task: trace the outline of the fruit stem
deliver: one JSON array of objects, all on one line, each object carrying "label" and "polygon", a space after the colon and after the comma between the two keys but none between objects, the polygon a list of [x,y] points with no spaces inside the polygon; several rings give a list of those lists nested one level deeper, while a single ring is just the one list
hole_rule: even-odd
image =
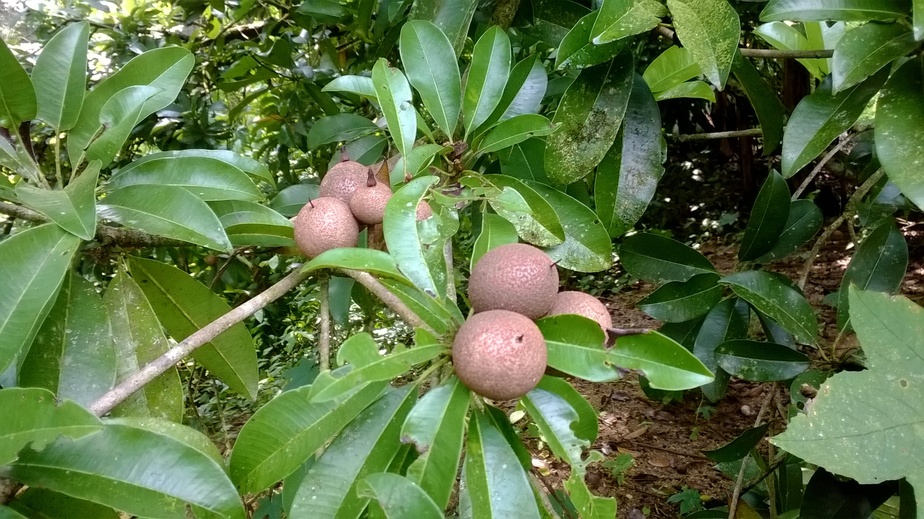
[{"label": "fruit stem", "polygon": [[346,145],[342,145],[340,148],[341,160],[341,162],[345,162],[350,160],[348,154],[347,150]]},{"label": "fruit stem", "polygon": [[367,183],[366,182],[367,187],[375,187],[377,183],[375,175],[371,166],[368,170]]}]

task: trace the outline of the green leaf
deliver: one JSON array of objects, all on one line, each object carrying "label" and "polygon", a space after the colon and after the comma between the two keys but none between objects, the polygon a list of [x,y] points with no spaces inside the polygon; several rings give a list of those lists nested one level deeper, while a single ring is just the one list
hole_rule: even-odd
[{"label": "green leaf", "polygon": [[848,289],[852,284],[860,291],[895,293],[900,287],[908,265],[909,255],[908,245],[901,231],[895,225],[891,218],[874,229],[857,247],[853,257],[848,265],[841,282],[838,294],[837,317],[838,331],[849,331],[849,308]]},{"label": "green leaf", "polygon": [[603,0],[599,13],[591,31],[592,42],[598,45],[644,32],[656,27],[663,17],[667,16],[667,11],[662,4],[654,0]]},{"label": "green leaf", "polygon": [[452,151],[452,147],[435,144],[423,144],[425,145],[415,146],[406,156],[402,155],[390,170],[390,180],[393,188],[404,183],[406,176],[414,177],[424,174],[437,155],[444,155]]},{"label": "green leaf", "polygon": [[715,93],[712,86],[702,81],[690,81],[676,86],[668,90],[655,93],[654,97],[656,101],[681,98],[703,99],[711,102],[715,102]]},{"label": "green leaf", "polygon": [[[176,267],[152,260],[129,256],[128,263],[132,276],[152,306],[158,319],[169,335],[179,342],[231,310],[227,302],[204,285]],[[252,399],[256,398],[258,382],[257,358],[254,342],[244,323],[237,323],[194,351],[192,357],[213,375],[224,382],[233,390]]]},{"label": "green leaf", "polygon": [[92,240],[96,232],[96,197],[95,192],[101,165],[99,161],[93,161],[79,176],[62,190],[53,190],[37,188],[23,182],[18,183],[15,191],[17,196],[22,203],[44,215],[63,229],[84,240]]},{"label": "green leaf", "polygon": [[30,519],[26,516],[21,514],[15,510],[4,505],[0,505],[0,519]]},{"label": "green leaf", "polygon": [[584,465],[582,458],[582,452],[591,446],[591,442],[576,435],[571,425],[579,421],[579,415],[569,402],[556,394],[540,388],[535,388],[521,398],[521,402],[547,442],[550,450],[555,456],[571,465],[573,470]]},{"label": "green leaf", "polygon": [[[370,120],[357,114],[344,113],[321,118],[312,125],[306,137],[306,145],[312,150],[326,144],[352,140],[359,137],[365,136],[381,130],[378,126]],[[368,80],[373,88],[372,79],[364,78]]]},{"label": "green leaf", "polygon": [[833,78],[832,91],[836,93],[861,82],[895,60],[904,56],[918,47],[919,43],[915,41],[913,34],[904,25],[896,23],[892,24],[868,23],[848,31],[835,47],[832,62],[832,72]]},{"label": "green leaf", "polygon": [[425,176],[414,179],[396,192],[387,203],[385,217],[383,225],[385,238],[389,251],[401,272],[421,290],[435,297],[442,292],[443,287],[438,287],[434,275],[427,264],[417,225],[416,208],[419,202],[430,186],[438,180],[436,176]]},{"label": "green leaf", "polygon": [[409,81],[418,92],[424,105],[440,129],[451,140],[460,115],[462,98],[461,79],[455,52],[449,40],[443,32],[430,22],[422,20],[410,20],[402,27],[399,48],[404,69]]},{"label": "green leaf", "polygon": [[565,314],[557,316],[541,318],[535,322],[544,336],[548,352],[548,366],[573,376],[593,382],[605,382],[619,379],[619,373],[613,364],[609,351],[604,348],[605,337],[599,325],[595,321],[573,314]]},{"label": "green leaf", "polygon": [[872,97],[879,91],[887,77],[884,73],[872,77],[852,88],[832,96],[831,81],[827,79],[811,94],[800,101],[789,120],[783,140],[781,172],[786,179],[796,174],[801,168],[823,153],[830,143],[855,123]]},{"label": "green leaf", "polygon": [[[371,77],[355,75],[343,75],[335,78],[323,87],[322,91],[327,92],[331,91],[338,92],[346,92],[364,96],[377,101],[377,97]],[[355,115],[353,114],[339,114],[342,115]],[[318,121],[325,120],[330,118],[325,118]]]},{"label": "green leaf", "polygon": [[361,270],[381,276],[386,276],[408,284],[412,283],[399,271],[395,260],[392,256],[385,252],[372,249],[353,249],[334,249],[324,252],[304,265],[303,272],[310,272],[322,269],[346,269]]},{"label": "green leaf", "polygon": [[478,147],[480,152],[485,153],[498,151],[524,141],[532,137],[537,137],[547,135],[553,132],[555,128],[545,117],[537,114],[523,114],[504,120],[489,130]]},{"label": "green leaf", "polygon": [[608,269],[612,263],[612,243],[606,230],[591,209],[561,191],[537,182],[526,182],[526,185],[538,192],[543,198],[551,204],[562,226],[565,236],[564,242],[545,251],[558,265],[564,268],[580,272],[598,272]]},{"label": "green leaf", "polygon": [[818,333],[818,323],[813,309],[803,295],[790,285],[788,278],[762,271],[746,271],[724,277],[719,283],[728,285],[740,297],[746,300],[756,309],[774,320],[787,331],[793,334],[798,342],[805,344],[814,344]]},{"label": "green leaf", "polygon": [[715,349],[715,356],[719,366],[730,374],[749,381],[766,382],[789,380],[809,368],[810,361],[807,356],[786,346],[780,344],[740,339],[723,342]]},{"label": "green leaf", "polygon": [[648,65],[642,76],[653,93],[666,91],[678,86],[691,79],[699,77],[702,73],[692,54],[688,49],[674,45],[664,51]]},{"label": "green leaf", "polygon": [[746,457],[750,454],[751,450],[755,448],[765,436],[770,424],[771,423],[767,422],[759,426],[747,429],[730,442],[714,450],[704,450],[703,454],[711,460],[720,463],[726,463],[736,461]]},{"label": "green leaf", "polygon": [[669,281],[687,281],[698,274],[715,273],[715,267],[698,251],[678,241],[651,233],[640,233],[627,238],[619,247],[619,256],[622,266],[632,275],[640,279],[654,283],[661,283]]},{"label": "green leaf", "polygon": [[[98,519],[119,519],[119,514],[111,508],[88,501],[74,498],[61,493],[33,487],[17,494],[16,499],[9,504],[15,509],[31,517],[51,518],[62,517],[82,517]],[[9,516],[4,515],[4,509],[0,505],[0,518],[9,519]],[[14,519],[21,518],[25,519],[27,516],[13,515]]]},{"label": "green leaf", "polygon": [[289,219],[270,208],[254,202],[234,200],[209,202],[209,206],[218,218],[226,233],[231,243],[235,247],[249,246],[270,247],[284,247],[295,246],[293,224]]},{"label": "green leaf", "polygon": [[707,273],[694,276],[685,282],[675,281],[663,285],[637,304],[639,309],[656,319],[666,322],[684,322],[702,316],[722,298],[722,287],[716,283],[720,277],[714,273]]},{"label": "green leaf", "polygon": [[829,20],[852,21],[888,21],[907,16],[908,10],[908,0],[828,0],[821,2],[814,0],[771,0],[760,14],[760,19],[764,21],[774,20],[823,21]]},{"label": "green leaf", "polygon": [[22,385],[42,387],[54,392],[59,399],[71,399],[87,407],[112,387],[116,378],[116,358],[108,318],[100,297],[91,283],[71,270],[64,281],[54,306],[42,325],[20,369],[19,381]]},{"label": "green leaf", "polygon": [[[753,33],[767,42],[776,49],[784,51],[796,51],[819,50],[819,45],[811,43],[803,31],[807,32],[809,24],[803,24],[802,30],[787,23],[775,21],[758,26]],[[827,74],[827,61],[823,59],[803,58],[798,60],[814,78],[823,79]]]},{"label": "green leaf", "polygon": [[[170,347],[155,313],[138,284],[121,270],[109,285],[103,299],[108,313],[116,354],[117,382],[122,381],[138,372],[140,368],[164,354]],[[112,410],[112,416],[128,416],[159,417],[178,422],[183,420],[183,389],[176,368],[172,368],[157,377]]]},{"label": "green leaf", "polygon": [[385,58],[380,58],[373,67],[372,78],[378,99],[393,141],[398,149],[403,155],[408,153],[413,146],[417,130],[417,116],[413,104],[413,94],[409,83],[400,70],[388,66]]},{"label": "green leaf", "polygon": [[513,224],[522,239],[539,247],[550,247],[562,244],[566,238],[566,233],[553,205],[533,188],[516,178],[500,175],[492,175],[483,178],[498,186],[503,188],[501,194],[495,199],[489,200],[490,205],[502,217]]},{"label": "green leaf", "polygon": [[441,508],[414,482],[397,474],[387,473],[369,474],[365,479],[361,480],[357,487],[357,495],[361,498],[374,499],[384,512],[386,519],[440,519],[444,517]]},{"label": "green leaf", "polygon": [[614,143],[598,167],[594,182],[594,199],[596,211],[612,239],[620,236],[632,228],[644,213],[654,195],[659,181],[664,173],[663,160],[666,146],[661,135],[660,111],[642,76],[636,75],[625,118]]},{"label": "green leaf", "polygon": [[702,362],[705,367],[715,373],[715,378],[712,382],[701,387],[704,394],[710,401],[714,402],[724,396],[729,380],[728,372],[719,367],[715,354],[715,349],[723,342],[734,339],[746,338],[748,330],[748,324],[745,317],[738,312],[736,306],[740,300],[736,298],[731,298],[722,301],[713,307],[706,316],[696,335],[692,353]]},{"label": "green leaf", "polygon": [[119,152],[135,126],[143,119],[143,110],[148,101],[158,94],[161,90],[152,86],[139,85],[126,87],[113,95],[102,107],[99,113],[99,121],[94,133],[94,139],[86,150],[86,159],[91,160],[100,160],[104,166],[108,166]]},{"label": "green leaf", "polygon": [[568,68],[577,70],[607,62],[612,59],[626,48],[628,44],[628,40],[616,40],[598,45],[592,41],[593,37],[592,29],[600,11],[593,11],[580,19],[562,39],[556,52],[555,70],[559,70]]},{"label": "green leaf", "polygon": [[615,498],[606,498],[598,496],[592,494],[583,477],[578,472],[572,472],[569,478],[562,483],[577,512],[579,517],[594,518],[604,518],[617,517],[617,503]]},{"label": "green leaf", "polygon": [[106,424],[124,425],[163,436],[172,441],[183,443],[210,458],[224,469],[225,463],[223,456],[216,445],[202,432],[194,428],[164,419],[148,417],[122,417],[105,419]]},{"label": "green leaf", "polygon": [[672,339],[654,330],[648,333],[621,337],[617,340],[617,345],[609,351],[609,356],[613,364],[623,368],[640,370],[648,380],[652,388],[670,391],[691,389],[713,381],[714,376],[704,364],[687,349]]},{"label": "green leaf", "polygon": [[386,383],[376,383],[360,386],[351,394],[336,400],[324,402],[310,402],[307,397],[313,387],[305,386],[281,394],[259,409],[245,424],[241,430],[231,453],[229,462],[231,478],[241,493],[256,493],[268,488],[297,469],[316,451],[322,447],[364,409],[381,395]]},{"label": "green leaf", "polygon": [[251,177],[271,181],[272,177],[265,166],[250,158],[229,151],[217,150],[184,150],[155,153],[139,159],[120,169],[108,182],[107,189],[111,191],[134,185],[165,185],[183,187],[205,201],[228,200],[259,201],[265,198]]},{"label": "green leaf", "polygon": [[408,478],[419,484],[442,510],[448,506],[458,471],[465,428],[465,419],[469,409],[470,395],[468,390],[455,376],[445,383],[427,392],[415,405],[406,418],[401,430],[400,436],[405,443],[411,443],[420,455],[407,469]]},{"label": "green leaf", "polygon": [[218,219],[206,203],[191,192],[181,187],[162,185],[134,185],[122,188],[108,194],[98,206],[98,212],[101,217],[147,233],[192,243],[224,252],[231,252],[232,246]]},{"label": "green leaf", "polygon": [[80,240],[53,224],[46,224],[23,231],[0,242],[0,286],[4,287],[0,295],[0,373],[4,370],[18,357],[27,351],[46,316],[51,310],[72,259],[80,245]]},{"label": "green leaf", "polygon": [[77,122],[68,135],[67,144],[67,151],[72,164],[76,164],[78,158],[92,143],[99,127],[101,113],[104,106],[111,98],[124,89],[133,86],[144,85],[153,87],[159,91],[145,102],[138,116],[139,120],[165,107],[173,102],[186,80],[193,67],[195,60],[190,50],[179,47],[162,47],[145,52],[131,60],[112,75],[99,83],[88,93],[84,99]]},{"label": "green leaf", "polygon": [[667,5],[670,10],[677,35],[684,46],[690,50],[708,80],[720,90],[724,88],[737,50],[740,34],[740,21],[737,13],[726,0],[668,0]]},{"label": "green leaf", "polygon": [[187,503],[197,516],[244,519],[246,515],[239,496],[218,462],[187,444],[157,433],[122,424],[107,424],[101,432],[78,440],[61,439],[49,445],[42,451],[26,450],[21,453],[19,460],[7,469],[9,476],[32,486],[42,487],[112,507],[130,514],[148,517],[185,518]]},{"label": "green leaf", "polygon": [[319,197],[319,186],[316,184],[295,184],[285,188],[276,195],[270,202],[269,207],[288,218],[295,216],[308,201]]},{"label": "green leaf", "polygon": [[20,122],[32,120],[36,114],[36,94],[31,80],[25,71],[4,41],[0,38],[0,127],[6,128],[14,132],[18,131]]},{"label": "green leaf", "polygon": [[428,295],[415,286],[388,278],[383,278],[379,280],[387,289],[404,303],[428,325],[438,333],[442,334],[446,333],[460,325],[464,320],[457,306],[453,304],[445,306],[437,300],[435,296]]},{"label": "green leaf", "polygon": [[530,139],[498,153],[501,170],[503,174],[523,180],[530,180],[546,184],[550,183],[545,173],[544,164],[545,142],[540,139]]},{"label": "green leaf", "polygon": [[775,171],[771,171],[760,190],[754,203],[738,254],[739,261],[750,261],[772,250],[785,227],[788,219],[790,207],[790,193],[788,185],[781,175]]},{"label": "green leaf", "polygon": [[821,227],[823,222],[823,214],[816,204],[809,200],[796,200],[791,202],[787,221],[774,246],[770,251],[754,260],[755,262],[764,263],[785,257],[799,249],[813,237]]},{"label": "green leaf", "polygon": [[511,50],[509,38],[500,27],[494,26],[486,31],[475,44],[470,67],[467,74],[462,103],[462,114],[466,137],[487,120],[501,100],[510,73],[511,61]]},{"label": "green leaf", "polygon": [[518,237],[515,227],[505,219],[495,214],[485,212],[482,216],[482,220],[480,232],[474,243],[470,264],[472,269],[481,256],[488,251],[498,246],[511,243],[517,243]]},{"label": "green leaf", "polygon": [[565,185],[581,179],[600,163],[614,142],[628,105],[634,75],[632,59],[628,54],[622,54],[609,63],[582,70],[563,95],[552,121],[558,130],[546,139],[545,170],[549,178],[555,183]]},{"label": "green leaf", "polygon": [[525,519],[540,517],[538,507],[526,473],[520,464],[515,453],[503,435],[483,413],[475,411],[470,419],[462,486],[460,492],[459,516],[464,519],[473,518],[483,519],[515,517]]},{"label": "green leaf", "polygon": [[0,390],[0,406],[8,417],[0,423],[0,466],[5,465],[17,459],[17,453],[31,443],[33,448],[40,448],[59,437],[78,438],[96,433],[102,429],[102,424],[98,418],[72,401],[57,401],[50,391],[38,388],[7,388]]},{"label": "green leaf", "polygon": [[290,515],[294,517],[358,517],[368,503],[367,499],[357,498],[356,491],[359,484],[367,475],[386,471],[400,446],[399,430],[408,412],[416,401],[417,389],[413,383],[398,389],[392,389],[358,416],[336,437],[312,466],[308,470],[295,496]]},{"label": "green leaf", "polygon": [[516,64],[511,71],[502,95],[493,113],[483,124],[484,127],[491,127],[498,121],[503,121],[521,115],[538,113],[548,85],[548,77],[542,62],[534,55],[524,59]]},{"label": "green leaf", "polygon": [[921,145],[921,135],[924,130],[924,75],[921,58],[908,61],[895,72],[886,84],[877,103],[875,139],[877,156],[891,181],[895,183],[906,197],[920,208],[924,207],[924,149]]},{"label": "green leaf", "polygon": [[410,11],[408,18],[412,20],[426,20],[431,22],[439,28],[447,37],[452,44],[457,56],[462,53],[468,35],[469,27],[478,4],[476,0],[442,0],[429,2],[414,2]]},{"label": "green leaf", "polygon": [[554,394],[568,402],[577,413],[578,417],[577,421],[572,423],[570,427],[578,437],[592,443],[597,439],[598,427],[597,412],[589,402],[567,381],[557,377],[545,375],[540,381],[537,388]]},{"label": "green leaf", "polygon": [[89,23],[84,21],[73,23],[64,28],[46,43],[33,68],[32,77],[37,103],[36,118],[43,120],[59,132],[68,130],[74,126],[82,106],[86,88],[87,62],[87,54],[89,35]]},{"label": "green leaf", "polygon": [[776,92],[760,74],[754,65],[740,54],[736,53],[732,69],[732,73],[747,96],[758,118],[763,136],[763,155],[767,156],[773,153],[779,145],[783,137],[784,121],[787,111]]}]

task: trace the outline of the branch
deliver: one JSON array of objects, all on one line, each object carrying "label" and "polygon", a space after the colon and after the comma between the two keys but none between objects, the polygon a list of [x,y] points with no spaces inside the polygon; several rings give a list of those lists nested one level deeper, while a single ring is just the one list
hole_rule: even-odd
[{"label": "branch", "polygon": [[761,128],[754,128],[750,129],[716,132],[687,134],[667,134],[666,136],[681,142],[713,140],[725,139],[758,136],[762,136],[763,133]]},{"label": "branch", "polygon": [[318,344],[318,365],[320,370],[323,371],[330,369],[331,324],[331,317],[329,300],[330,294],[330,276],[325,273],[320,281],[320,326]]},{"label": "branch", "polygon": [[[787,50],[769,49],[747,48],[738,48],[739,53],[745,57],[752,57],[776,59],[800,59],[823,58],[831,58],[833,55],[833,50],[822,49],[808,50]],[[675,32],[666,26],[658,26],[656,30],[662,36],[672,41],[678,42]]]},{"label": "branch", "polygon": [[197,331],[109,391],[93,403],[89,409],[98,416],[103,416],[154,379],[174,366],[181,360],[234,325],[241,322],[280,297],[309,277],[311,273],[302,273],[299,266],[277,283],[253,298],[223,315],[201,329]]},{"label": "branch", "polygon": [[821,171],[826,164],[840,151],[857,137],[860,133],[854,133],[843,139],[822,158],[800,185],[794,193],[791,198],[792,201],[798,200],[801,195],[808,186]]},{"label": "branch", "polygon": [[393,311],[405,322],[413,327],[420,327],[435,335],[439,335],[415,313],[408,306],[370,274],[364,271],[349,269],[341,269],[339,270],[361,284]]}]

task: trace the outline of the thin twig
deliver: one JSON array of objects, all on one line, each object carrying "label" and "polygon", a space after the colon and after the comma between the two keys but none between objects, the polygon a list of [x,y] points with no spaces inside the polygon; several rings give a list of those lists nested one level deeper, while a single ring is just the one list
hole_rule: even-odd
[{"label": "thin twig", "polygon": [[318,364],[321,371],[330,370],[331,323],[331,317],[329,300],[330,288],[330,279],[329,275],[323,275],[319,281],[320,289],[320,328],[318,344]]},{"label": "thin twig", "polygon": [[840,151],[848,144],[854,140],[860,133],[856,133],[847,136],[826,154],[817,164],[794,193],[791,198],[792,201],[798,200],[802,193],[820,172],[825,165]]},{"label": "thin twig", "polygon": [[56,178],[60,189],[63,189],[65,185],[64,178],[62,174],[61,165],[61,157],[60,159],[61,152],[60,148],[61,138],[61,133],[55,135],[55,158]]},{"label": "thin twig", "polygon": [[358,282],[384,303],[388,307],[396,313],[400,318],[413,327],[420,327],[435,335],[439,335],[415,313],[408,306],[370,274],[364,271],[349,269],[338,269],[343,273]]},{"label": "thin twig", "polygon": [[234,325],[241,322],[294,288],[308,277],[311,273],[303,273],[298,267],[281,280],[258,295],[218,318],[194,333],[109,391],[94,402],[89,409],[98,416],[103,416],[154,379],[174,366],[178,362]]},{"label": "thin twig", "polygon": [[681,142],[727,139],[756,136],[761,136],[763,133],[761,128],[751,128],[751,129],[701,133],[685,134],[668,134],[665,136]]},{"label": "thin twig", "polygon": [[[750,459],[750,454],[743,459],[736,481],[731,500],[729,504],[729,519],[734,519],[736,516],[736,510],[743,486],[745,472],[747,464]],[[773,398],[775,393],[778,389],[777,383],[773,383],[771,390],[763,402],[754,423],[754,427],[759,426],[763,418],[765,412]]]}]

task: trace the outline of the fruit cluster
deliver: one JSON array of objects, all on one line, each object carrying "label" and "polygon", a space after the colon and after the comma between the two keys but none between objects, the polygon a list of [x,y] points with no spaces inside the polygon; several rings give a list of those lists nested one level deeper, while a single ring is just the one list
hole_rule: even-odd
[{"label": "fruit cluster", "polygon": [[453,342],[452,357],[457,376],[473,392],[495,400],[507,400],[520,397],[535,388],[546,370],[547,352],[544,338],[533,320],[546,316],[565,314],[578,314],[598,322],[604,330],[612,327],[612,321],[607,309],[599,300],[585,293],[572,291],[558,292],[559,280],[557,265],[541,250],[528,244],[514,243],[497,247],[484,254],[474,265],[469,281],[468,293],[474,314],[461,325]]}]

